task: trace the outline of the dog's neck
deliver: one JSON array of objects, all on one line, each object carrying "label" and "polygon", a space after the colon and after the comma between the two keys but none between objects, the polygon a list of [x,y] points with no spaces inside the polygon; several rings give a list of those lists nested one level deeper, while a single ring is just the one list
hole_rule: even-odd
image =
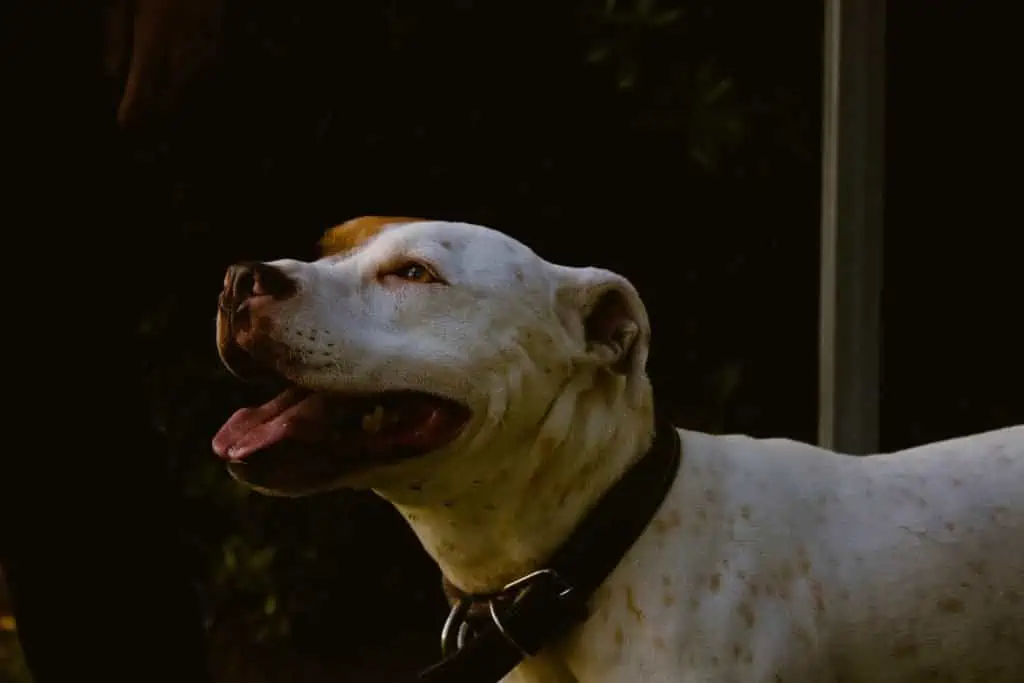
[{"label": "dog's neck", "polygon": [[644,389],[631,401],[621,392],[585,391],[561,395],[538,428],[514,442],[490,445],[487,451],[461,461],[455,478],[428,482],[412,489],[377,491],[401,512],[449,581],[465,592],[490,592],[542,566],[600,498],[650,447],[654,431],[653,400],[645,377]]}]

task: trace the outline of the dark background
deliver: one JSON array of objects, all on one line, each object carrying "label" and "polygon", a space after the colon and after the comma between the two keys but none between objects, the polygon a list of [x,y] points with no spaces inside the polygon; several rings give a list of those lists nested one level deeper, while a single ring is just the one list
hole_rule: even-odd
[{"label": "dark background", "polygon": [[[816,386],[822,3],[725,0],[498,2],[402,0],[287,4],[250,0],[230,4],[219,59],[164,117],[123,137],[131,158],[132,234],[105,238],[123,252],[113,260],[143,263],[125,319],[137,318],[148,411],[165,439],[163,457],[186,500],[181,517],[206,612],[216,668],[224,681],[386,680],[432,660],[443,607],[436,571],[394,514],[370,495],[346,493],[293,502],[260,498],[232,483],[209,451],[209,437],[245,396],[219,365],[213,343],[214,306],[224,267],[243,258],[309,257],[322,230],[357,214],[407,215],[480,222],[512,234],[554,262],[608,266],[634,281],[650,310],[654,334],[650,372],[682,426],[815,440]],[[999,19],[964,3],[891,3],[889,43],[882,446],[891,449],[1024,421],[1021,374],[1019,213],[1009,105],[1015,49],[998,35]]]}]

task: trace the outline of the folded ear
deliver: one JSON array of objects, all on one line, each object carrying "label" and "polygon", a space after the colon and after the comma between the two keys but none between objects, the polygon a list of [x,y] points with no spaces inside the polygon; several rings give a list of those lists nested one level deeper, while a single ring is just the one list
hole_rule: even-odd
[{"label": "folded ear", "polygon": [[423,222],[423,218],[365,216],[351,219],[326,231],[319,243],[321,257],[333,256],[355,248],[361,245],[390,225],[406,223]]},{"label": "folded ear", "polygon": [[625,278],[613,272],[598,268],[575,268],[559,266],[560,279],[557,299],[560,313],[585,343],[585,357],[612,373],[625,376],[627,380],[627,391],[635,393],[642,385],[649,349],[650,327],[646,309],[633,285]]}]

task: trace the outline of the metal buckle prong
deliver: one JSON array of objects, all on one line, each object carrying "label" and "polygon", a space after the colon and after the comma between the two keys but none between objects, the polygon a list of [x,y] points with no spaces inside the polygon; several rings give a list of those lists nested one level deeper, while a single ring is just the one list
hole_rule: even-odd
[{"label": "metal buckle prong", "polygon": [[[502,596],[528,586],[537,579],[544,577],[552,579],[560,589],[557,597],[563,598],[571,594],[573,590],[572,586],[553,570],[545,568],[530,573],[506,585],[498,595]],[[488,600],[489,613],[492,620],[504,638],[519,650],[524,657],[528,657],[532,654],[514,639],[505,627],[497,611],[495,597]]]}]

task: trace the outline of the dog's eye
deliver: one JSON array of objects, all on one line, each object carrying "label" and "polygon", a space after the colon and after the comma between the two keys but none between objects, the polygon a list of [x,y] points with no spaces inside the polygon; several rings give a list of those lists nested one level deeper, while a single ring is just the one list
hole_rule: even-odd
[{"label": "dog's eye", "polygon": [[426,265],[416,262],[407,262],[396,268],[387,270],[383,275],[387,277],[394,277],[405,281],[425,284],[442,282],[441,280],[433,270]]}]

